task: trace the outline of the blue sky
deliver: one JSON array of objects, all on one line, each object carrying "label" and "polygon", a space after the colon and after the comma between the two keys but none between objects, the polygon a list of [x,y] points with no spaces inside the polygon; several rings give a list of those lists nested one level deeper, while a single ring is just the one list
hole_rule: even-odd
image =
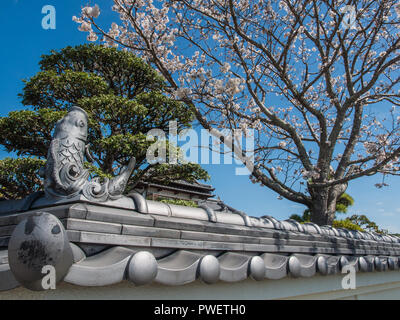
[{"label": "blue sky", "polygon": [[[66,0],[3,0],[1,4],[0,15],[2,47],[0,58],[2,62],[0,85],[0,116],[6,116],[10,111],[24,108],[20,102],[18,95],[22,90],[23,85],[22,80],[31,77],[39,70],[38,63],[42,54],[46,54],[52,49],[59,49],[69,45],[78,45],[86,42],[86,34],[78,31],[77,26],[72,20],[73,15],[79,15],[81,7],[90,1]],[[235,176],[235,165],[224,165],[203,165],[211,177],[210,183],[216,188],[216,194],[227,203],[234,207],[254,216],[268,214],[280,219],[287,219],[291,213],[301,213],[305,207],[289,201],[277,199],[277,194],[267,188],[252,184],[247,176]],[[381,176],[373,176],[359,179],[350,183],[347,192],[355,198],[355,205],[349,210],[349,214],[365,214],[383,228],[400,233],[400,203],[399,199],[400,177],[389,177],[386,181],[390,186],[378,190],[373,184],[381,181]],[[56,9],[56,30],[44,30],[41,26],[41,21],[44,16],[41,11],[44,5],[53,5]],[[113,1],[97,1],[103,9],[111,7]],[[0,149],[0,159],[8,155]]]}]

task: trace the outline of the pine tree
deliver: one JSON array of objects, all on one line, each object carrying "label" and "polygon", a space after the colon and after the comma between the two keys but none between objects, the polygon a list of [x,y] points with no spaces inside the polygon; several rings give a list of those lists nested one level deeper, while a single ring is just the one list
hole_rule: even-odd
[{"label": "pine tree", "polygon": [[157,179],[161,181],[183,179],[190,181],[197,179],[208,179],[208,174],[198,164],[149,164],[146,160],[146,151],[153,142],[146,140],[146,133],[152,129],[160,129],[167,133],[169,121],[177,121],[178,130],[190,127],[194,116],[185,104],[169,98],[166,93],[167,88],[164,79],[153,69],[139,58],[128,52],[98,45],[91,44],[65,48],[41,57],[39,72],[26,81],[21,96],[23,105],[29,109],[10,112],[8,116],[0,118],[0,143],[6,151],[15,153],[19,158],[8,157],[0,161],[0,198],[7,199],[22,198],[34,191],[41,190],[42,183],[38,173],[40,168],[44,166],[54,127],[57,121],[63,117],[71,106],[76,105],[84,109],[89,114],[89,124],[88,141],[94,162],[87,165],[93,174],[102,177],[116,175],[132,156],[136,157],[137,163],[128,184],[128,191],[145,175],[147,179]]}]

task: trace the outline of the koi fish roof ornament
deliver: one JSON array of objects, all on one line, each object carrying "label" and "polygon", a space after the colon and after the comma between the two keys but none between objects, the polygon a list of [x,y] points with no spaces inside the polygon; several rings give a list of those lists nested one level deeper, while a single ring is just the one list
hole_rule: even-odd
[{"label": "koi fish roof ornament", "polygon": [[101,202],[121,198],[136,162],[135,158],[132,157],[127,167],[124,168],[120,174],[111,179],[105,178],[103,182],[98,178],[89,179],[89,170],[84,167],[85,157],[89,162],[93,161],[88,149],[87,139],[88,131],[88,115],[84,110],[74,105],[63,119],[57,122],[48,153],[47,161],[44,173],[45,179],[44,186],[46,197],[71,198],[81,194],[89,200]]}]

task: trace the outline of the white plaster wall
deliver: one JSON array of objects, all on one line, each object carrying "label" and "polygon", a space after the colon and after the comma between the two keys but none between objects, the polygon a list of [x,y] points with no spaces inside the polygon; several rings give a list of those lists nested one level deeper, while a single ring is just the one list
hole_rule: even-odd
[{"label": "white plaster wall", "polygon": [[0,300],[11,299],[69,299],[73,300],[86,299],[144,299],[148,300],[155,299],[175,299],[179,300],[192,299],[208,299],[212,300],[225,299],[346,299],[400,299],[400,271],[388,271],[384,272],[357,273],[355,290],[343,290],[340,285],[344,275],[323,276],[317,275],[310,278],[287,278],[279,280],[273,280],[255,281],[251,279],[234,283],[219,282],[215,284],[208,285],[198,281],[183,286],[167,286],[154,283],[146,286],[136,287],[128,280],[115,285],[103,287],[81,287],[65,283],[58,284],[57,289],[43,292],[35,292],[22,288],[18,288],[5,292],[0,292]]}]

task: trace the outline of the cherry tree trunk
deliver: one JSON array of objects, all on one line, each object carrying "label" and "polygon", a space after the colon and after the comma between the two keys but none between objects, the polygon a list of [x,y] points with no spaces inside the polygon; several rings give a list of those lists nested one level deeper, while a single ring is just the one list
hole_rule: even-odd
[{"label": "cherry tree trunk", "polygon": [[328,194],[330,192],[317,192],[313,198],[312,208],[310,208],[311,212],[311,222],[315,223],[319,225],[332,225],[335,217],[336,207],[336,199],[331,199]]},{"label": "cherry tree trunk", "polygon": [[335,218],[336,208],[336,203],[338,198],[344,193],[347,188],[347,184],[343,184],[330,187],[322,188],[313,188],[309,191],[312,197],[312,203],[310,207],[311,215],[311,222],[315,223],[319,225],[332,225]]}]

